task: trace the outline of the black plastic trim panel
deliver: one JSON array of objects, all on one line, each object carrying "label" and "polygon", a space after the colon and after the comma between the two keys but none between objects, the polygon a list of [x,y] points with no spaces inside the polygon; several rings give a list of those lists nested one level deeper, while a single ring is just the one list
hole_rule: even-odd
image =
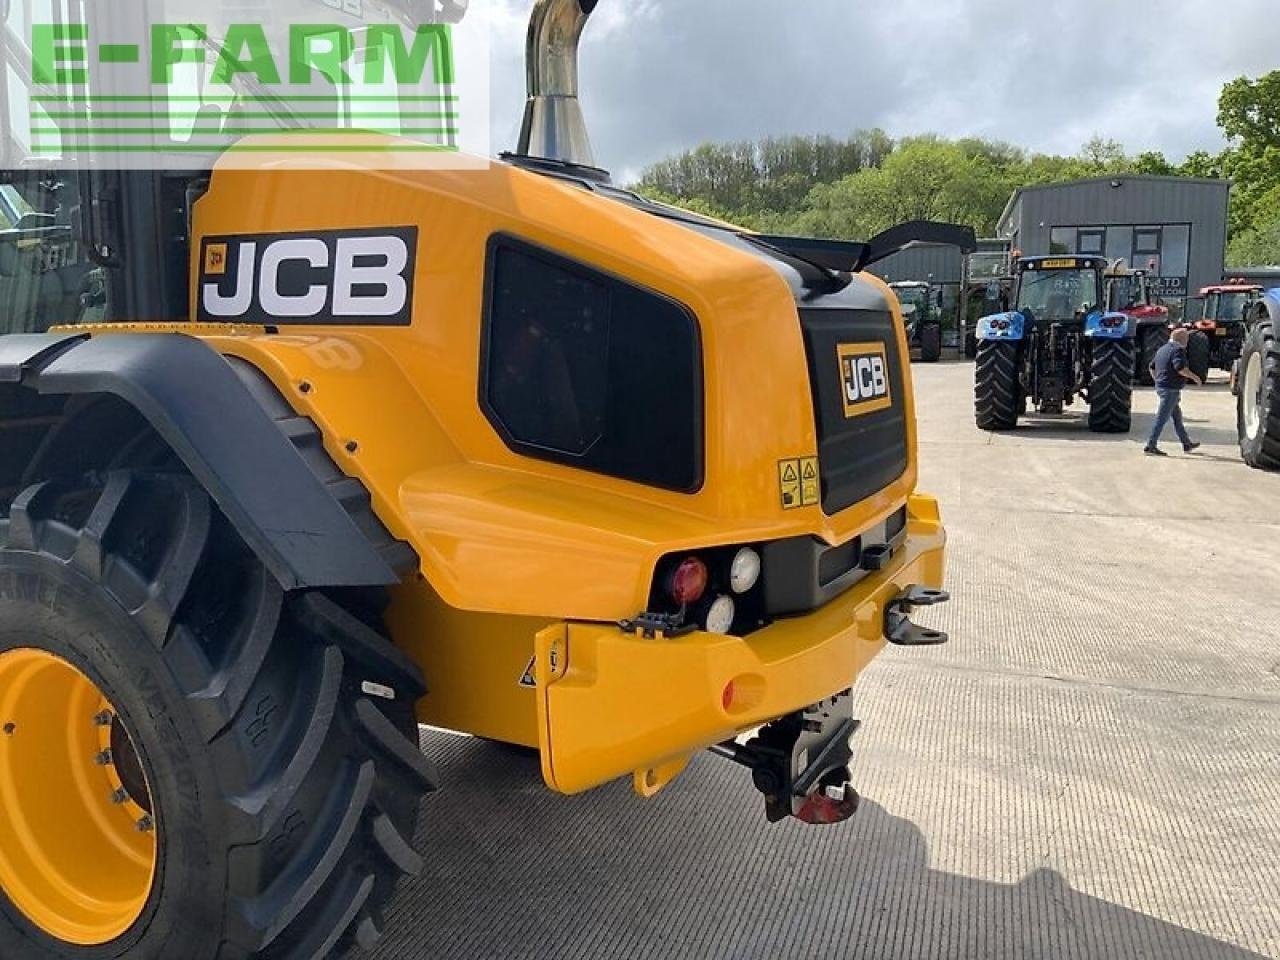
[{"label": "black plastic trim panel", "polygon": [[771,617],[807,614],[829,603],[883,565],[883,558],[878,558],[875,566],[862,564],[864,552],[874,547],[888,546],[896,552],[906,540],[906,508],[903,507],[888,519],[846,543],[833,546],[815,537],[801,537],[767,543],[762,549],[765,614]]}]

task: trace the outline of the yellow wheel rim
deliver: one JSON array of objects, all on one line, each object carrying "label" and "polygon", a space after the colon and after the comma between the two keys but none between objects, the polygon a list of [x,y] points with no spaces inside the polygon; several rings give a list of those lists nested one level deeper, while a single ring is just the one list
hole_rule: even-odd
[{"label": "yellow wheel rim", "polygon": [[51,937],[76,945],[101,945],[117,939],[136,923],[148,902],[155,875],[157,856],[155,811],[133,744],[111,704],[93,682],[65,660],[40,650],[22,648],[0,653],[0,841],[0,889],[23,915]]}]

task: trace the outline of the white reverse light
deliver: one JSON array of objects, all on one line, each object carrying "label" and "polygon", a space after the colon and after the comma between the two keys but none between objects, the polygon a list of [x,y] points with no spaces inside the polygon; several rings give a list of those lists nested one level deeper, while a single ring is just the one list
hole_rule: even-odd
[{"label": "white reverse light", "polygon": [[730,585],[734,593],[741,595],[750,591],[758,582],[761,574],[762,566],[761,558],[758,552],[751,548],[742,548],[735,556],[730,567]]},{"label": "white reverse light", "polygon": [[726,595],[720,595],[711,605],[708,611],[706,621],[706,631],[713,634],[726,635],[731,631],[736,613],[736,606],[732,598]]}]

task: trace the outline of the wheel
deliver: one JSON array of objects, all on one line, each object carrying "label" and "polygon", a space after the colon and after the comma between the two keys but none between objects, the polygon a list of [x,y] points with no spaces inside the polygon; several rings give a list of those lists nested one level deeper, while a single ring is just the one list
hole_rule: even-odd
[{"label": "wheel", "polygon": [[1131,427],[1132,377],[1135,350],[1133,340],[1095,340],[1093,344],[1088,397],[1090,406],[1089,415],[1089,429],[1096,433],[1128,433]]},{"label": "wheel", "polygon": [[1168,330],[1162,326],[1141,328],[1138,353],[1136,364],[1135,379],[1138,384],[1146,386],[1154,386],[1154,379],[1150,368],[1158,351],[1169,339]]},{"label": "wheel", "polygon": [[978,342],[975,335],[972,331],[966,331],[964,335],[964,349],[963,347],[964,356],[968,359],[975,359],[977,355],[977,348]]},{"label": "wheel", "polygon": [[1237,406],[1238,431],[1242,456],[1246,463],[1258,469],[1280,470],[1280,350],[1271,321],[1264,319],[1257,322],[1245,340],[1241,361],[1240,384]]},{"label": "wheel", "polygon": [[1211,365],[1211,344],[1208,336],[1200,331],[1194,331],[1190,336],[1187,347],[1188,368],[1202,380],[1206,382]]},{"label": "wheel", "polygon": [[1020,343],[1005,341],[981,341],[977,347],[975,378],[975,411],[977,426],[986,431],[1012,430],[1016,427],[1020,412],[1025,410],[1025,398],[1019,378]]},{"label": "wheel", "polygon": [[424,692],[420,671],[386,639],[380,625],[380,594],[284,593],[203,491],[188,477],[119,471],[77,488],[50,482],[29,487],[0,516],[0,810],[0,956],[33,960],[308,960],[378,939],[381,909],[400,878],[422,868],[412,844],[421,796],[436,785],[434,770],[419,750],[412,704]]},{"label": "wheel", "polygon": [[929,325],[922,328],[920,332],[921,361],[931,363],[939,361],[942,353],[942,331],[940,326],[934,325]]}]

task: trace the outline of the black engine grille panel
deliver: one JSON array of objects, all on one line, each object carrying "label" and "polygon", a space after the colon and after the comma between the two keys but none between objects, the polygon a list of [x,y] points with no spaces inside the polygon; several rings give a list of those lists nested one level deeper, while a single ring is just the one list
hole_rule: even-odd
[{"label": "black engine grille panel", "polygon": [[[898,342],[891,312],[853,309],[801,309],[800,313],[807,353],[816,415],[822,483],[822,504],[825,514],[832,515],[850,507],[898,480],[905,473],[908,463],[905,387]],[[884,346],[892,403],[891,407],[850,417],[846,415],[839,347],[873,343]]]}]

